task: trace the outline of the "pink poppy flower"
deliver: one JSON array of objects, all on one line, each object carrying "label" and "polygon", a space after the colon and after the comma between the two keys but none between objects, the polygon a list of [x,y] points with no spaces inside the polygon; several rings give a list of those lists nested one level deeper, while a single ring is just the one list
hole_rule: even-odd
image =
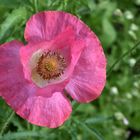
[{"label": "pink poppy flower", "polygon": [[55,128],[63,124],[69,117],[71,113],[72,109],[69,99],[66,97],[66,93],[70,95],[73,99],[79,102],[86,103],[95,100],[101,93],[104,87],[106,79],[106,61],[104,53],[100,43],[98,39],[94,33],[80,20],[76,17],[68,13],[63,12],[59,11],[48,11],[46,12],[41,12],[34,15],[30,18],[26,25],[25,32],[25,38],[28,43],[24,46],[21,42],[15,40],[1,45],[0,48],[0,95],[15,111],[19,115],[31,123],[37,125],[42,126],[46,126],[51,128]]}]

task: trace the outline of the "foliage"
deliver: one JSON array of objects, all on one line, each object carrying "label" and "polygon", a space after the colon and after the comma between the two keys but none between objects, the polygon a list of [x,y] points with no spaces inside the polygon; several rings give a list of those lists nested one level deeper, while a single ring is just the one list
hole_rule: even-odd
[{"label": "foliage", "polygon": [[[59,140],[63,139],[68,140],[115,140],[140,140],[140,107],[139,103],[140,99],[140,80],[139,76],[140,72],[140,46],[132,50],[131,48],[137,43],[140,36],[140,0],[76,0],[78,1],[65,0],[0,0],[0,44],[14,39],[18,39],[25,42],[23,35],[26,22],[30,16],[39,11],[48,10],[62,10],[74,14],[83,20],[97,35],[100,39],[107,57],[108,63],[107,70],[109,71],[113,63],[120,59],[113,67],[107,78],[107,83],[102,95],[99,99],[89,104],[81,104],[76,107],[74,105],[74,110],[70,119],[62,126],[56,129],[52,129],[44,128],[32,125],[27,122],[16,115],[11,114],[11,110],[1,98],[0,101],[0,131],[4,134],[0,136],[0,140],[26,140],[24,139],[33,140]],[[12,115],[13,117],[10,119],[8,118]],[[124,57],[120,57],[127,53]]]}]

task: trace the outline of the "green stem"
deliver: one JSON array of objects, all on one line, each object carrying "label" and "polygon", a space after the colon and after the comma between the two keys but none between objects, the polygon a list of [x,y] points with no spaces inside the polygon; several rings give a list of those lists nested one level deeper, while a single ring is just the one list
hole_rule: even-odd
[{"label": "green stem", "polygon": [[34,0],[34,5],[35,11],[37,14],[38,10],[38,0]]},{"label": "green stem", "polygon": [[63,0],[62,3],[64,11],[65,10],[66,10],[68,2],[68,0]]},{"label": "green stem", "polygon": [[72,104],[73,109],[74,109],[73,113],[74,115],[77,109],[80,105],[81,104],[76,101],[73,101]]},{"label": "green stem", "polygon": [[121,56],[120,55],[119,59],[116,60],[110,68],[107,73],[107,77],[109,77],[111,73],[112,72],[114,67],[125,57],[128,55],[140,45],[140,41],[136,43],[132,48],[127,51]]},{"label": "green stem", "polygon": [[4,124],[1,130],[0,135],[2,136],[6,128],[13,117],[15,113],[13,110],[10,114],[10,115],[7,120]]},{"label": "green stem", "polygon": [[104,140],[103,136],[95,129],[92,128],[92,129],[87,125],[84,123],[75,119],[73,119],[74,122],[78,124],[76,125],[78,125],[84,129],[85,132],[85,130],[91,134],[91,136],[95,137],[99,140]]}]

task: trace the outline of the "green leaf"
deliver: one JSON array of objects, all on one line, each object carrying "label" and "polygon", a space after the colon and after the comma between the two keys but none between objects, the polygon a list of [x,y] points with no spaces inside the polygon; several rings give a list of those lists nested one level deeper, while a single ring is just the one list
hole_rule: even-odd
[{"label": "green leaf", "polygon": [[139,58],[133,68],[133,73],[137,75],[139,75],[140,73],[140,60]]},{"label": "green leaf", "polygon": [[122,59],[131,53],[135,50],[140,46],[140,41],[136,43],[133,47],[129,49],[117,59],[107,71],[107,76],[108,78],[111,73],[114,67],[122,60],[124,60]]},{"label": "green leaf", "polygon": [[4,101],[0,98],[0,134],[2,134],[4,132],[8,125],[9,121],[9,117],[12,111],[10,108],[11,107],[8,107]]},{"label": "green leaf", "polygon": [[95,128],[91,128],[87,125],[86,124],[79,121],[75,119],[74,120],[77,124],[79,126],[82,128],[84,129],[82,130],[89,132],[94,139],[95,137],[99,140],[104,140],[103,136],[99,133],[101,132],[98,132]]},{"label": "green leaf", "polygon": [[6,17],[5,21],[1,24],[0,29],[0,41],[6,36],[10,36],[10,35],[14,29],[13,28],[15,27],[19,27],[20,24],[24,22],[22,21],[25,21],[27,16],[27,11],[25,7],[20,7],[20,8],[13,10],[12,13],[11,13]]},{"label": "green leaf", "polygon": [[0,140],[13,140],[18,139],[31,137],[44,138],[48,138],[52,136],[52,133],[48,135],[46,132],[36,131],[25,131],[23,132],[9,133],[3,136],[0,136]]},{"label": "green leaf", "polygon": [[28,4],[31,2],[28,0],[23,0],[25,1],[17,0],[0,0],[0,6],[8,8],[15,8],[21,4],[23,5],[24,4]]},{"label": "green leaf", "polygon": [[87,124],[91,124],[102,123],[105,121],[111,120],[115,118],[112,116],[110,117],[98,117],[92,118],[94,117],[86,119],[85,123]]},{"label": "green leaf", "polygon": [[5,121],[2,127],[0,128],[2,128],[0,133],[2,136],[4,132],[9,123],[13,117],[15,113],[13,110],[9,115],[7,119]]},{"label": "green leaf", "polygon": [[3,6],[7,7],[10,8],[8,7],[12,8],[16,6],[18,4],[16,0],[8,1],[10,0],[0,0],[0,5]]},{"label": "green leaf", "polygon": [[103,31],[102,40],[104,45],[105,43],[105,46],[111,45],[116,39],[117,35],[115,30],[113,26],[110,21],[106,18],[104,18],[102,22]]},{"label": "green leaf", "polygon": [[100,140],[104,140],[102,136],[97,130],[92,128],[92,129],[87,126],[86,124],[82,123],[81,122],[81,126],[91,134],[91,135],[96,136],[97,139]]},{"label": "green leaf", "polygon": [[[130,120],[130,124],[131,128],[132,128],[139,131],[140,130],[140,126],[138,122],[140,122],[140,110],[136,110],[136,112],[133,112],[133,115]],[[139,104],[138,103],[138,105],[139,105]]]}]

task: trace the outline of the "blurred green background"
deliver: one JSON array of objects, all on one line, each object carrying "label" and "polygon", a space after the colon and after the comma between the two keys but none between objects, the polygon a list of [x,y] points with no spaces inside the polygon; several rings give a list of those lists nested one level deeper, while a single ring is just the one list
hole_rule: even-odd
[{"label": "blurred green background", "polygon": [[[107,58],[108,64],[107,68],[108,74],[106,86],[100,98],[95,101],[88,104],[82,104],[77,107],[77,103],[73,102],[73,112],[70,119],[62,126],[56,129],[51,129],[35,126],[30,124],[16,115],[9,119],[9,117],[12,111],[4,101],[0,98],[0,132],[5,135],[0,136],[0,140],[50,140],[140,140],[140,46],[133,50],[129,50],[140,40],[140,0],[68,0],[0,0],[0,44],[15,39],[25,42],[23,35],[26,22],[30,16],[39,11],[48,10],[61,10],[69,12],[77,16],[82,20],[94,31],[101,41]],[[113,67],[113,70],[110,74],[110,69],[113,63],[119,59],[126,51],[130,54],[120,59],[119,63]],[[5,132],[1,132],[4,127]]]}]

